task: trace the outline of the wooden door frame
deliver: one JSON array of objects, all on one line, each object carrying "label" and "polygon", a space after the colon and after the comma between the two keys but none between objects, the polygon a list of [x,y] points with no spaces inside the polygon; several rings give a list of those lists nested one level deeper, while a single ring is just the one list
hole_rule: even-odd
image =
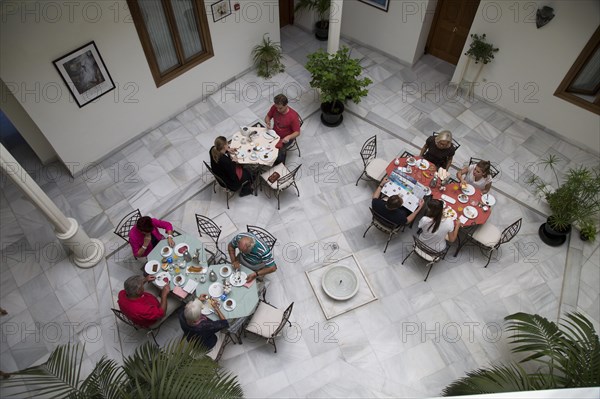
[{"label": "wooden door frame", "polygon": [[283,1],[287,1],[289,6],[289,12],[288,17],[290,22],[288,23],[291,25],[295,24],[294,23],[294,0],[285,0]]},{"label": "wooden door frame", "polygon": [[431,47],[431,43],[433,39],[434,33],[436,30],[440,15],[442,7],[442,3],[446,0],[439,0],[436,5],[436,8],[431,26],[428,35],[425,48],[425,53],[429,54],[429,53],[428,49]]}]

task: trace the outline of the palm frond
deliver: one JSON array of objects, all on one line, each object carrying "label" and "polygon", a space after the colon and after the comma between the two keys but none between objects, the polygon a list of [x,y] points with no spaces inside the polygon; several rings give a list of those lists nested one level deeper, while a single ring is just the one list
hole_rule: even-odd
[{"label": "palm frond", "polygon": [[80,389],[90,398],[104,398],[109,399],[116,398],[121,398],[123,394],[122,387],[126,380],[126,375],[119,365],[113,360],[102,357],[96,364],[93,370],[83,383]]},{"label": "palm frond", "polygon": [[565,386],[572,387],[587,387],[600,385],[600,342],[592,324],[587,318],[580,313],[568,313],[562,321],[561,326],[563,329],[565,337],[564,350],[568,361],[562,365],[565,375],[568,380]]},{"label": "palm frond", "polygon": [[503,392],[510,392],[542,389],[537,385],[541,382],[537,379],[531,379],[525,370],[517,364],[511,364],[507,365],[496,365],[489,368],[482,368],[467,373],[467,376],[460,379],[447,386],[442,392],[442,396],[457,396],[479,394],[485,394]]}]

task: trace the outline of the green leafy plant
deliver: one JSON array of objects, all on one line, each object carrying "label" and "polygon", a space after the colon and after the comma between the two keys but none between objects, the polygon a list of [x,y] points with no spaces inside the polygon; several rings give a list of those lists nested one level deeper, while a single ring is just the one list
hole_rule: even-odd
[{"label": "green leafy plant", "polygon": [[475,60],[475,64],[481,62],[485,64],[489,63],[494,57],[494,53],[498,52],[500,48],[494,48],[493,44],[486,42],[486,33],[480,36],[477,34],[471,34],[472,41],[469,48],[465,54],[466,55],[471,57]]},{"label": "green leafy plant", "polygon": [[254,47],[251,54],[258,75],[267,79],[278,73],[284,72],[285,67],[282,63],[282,49],[279,42],[273,42],[266,33],[263,37],[262,43]]},{"label": "green leafy plant", "polygon": [[580,227],[580,232],[584,239],[594,242],[596,238],[597,232],[596,226],[592,220],[585,220]]},{"label": "green leafy plant", "polygon": [[367,86],[373,82],[368,77],[360,78],[362,71],[362,67],[357,59],[351,58],[349,48],[345,46],[332,55],[321,49],[314,53],[308,55],[308,61],[305,67],[313,76],[309,86],[319,89],[321,94],[321,102],[331,104],[331,112],[335,114],[339,106],[348,99],[352,99],[355,103],[359,103],[362,97],[368,94]]},{"label": "green leafy plant", "polygon": [[574,223],[581,225],[595,217],[600,211],[600,168],[589,169],[582,166],[569,169],[562,184],[560,182],[556,168],[562,159],[553,154],[549,154],[546,158],[542,159],[539,164],[552,171],[556,182],[556,189],[535,175],[527,179],[527,183],[533,185],[535,194],[546,200],[552,213],[548,221],[555,230],[564,230]]},{"label": "green leafy plant", "polygon": [[323,29],[327,28],[328,24],[328,15],[330,8],[331,4],[331,0],[301,0],[296,3],[295,12],[302,12],[305,10],[313,10],[317,13],[318,24],[319,28]]},{"label": "green leafy plant", "polygon": [[[580,313],[568,313],[559,325],[541,316],[524,313],[517,313],[506,317],[507,331],[512,332],[512,353],[523,353],[527,356],[517,364],[499,365],[483,368],[467,373],[467,376],[456,381],[443,390],[443,396],[452,396],[560,388],[595,387],[600,384],[600,342],[592,323]],[[534,372],[528,372],[520,364],[527,364]]]},{"label": "green leafy plant", "polygon": [[239,398],[244,395],[236,377],[223,371],[216,363],[206,356],[206,350],[195,342],[173,340],[162,349],[148,342],[138,347],[133,355],[125,358],[123,366],[119,366],[115,361],[104,357],[98,361],[89,376],[84,379],[80,378],[84,351],[80,345],[66,345],[57,347],[51,354],[46,363],[9,374],[10,378],[1,381],[1,385],[6,388],[23,389],[22,393],[34,397],[46,396],[50,397],[93,398]]}]

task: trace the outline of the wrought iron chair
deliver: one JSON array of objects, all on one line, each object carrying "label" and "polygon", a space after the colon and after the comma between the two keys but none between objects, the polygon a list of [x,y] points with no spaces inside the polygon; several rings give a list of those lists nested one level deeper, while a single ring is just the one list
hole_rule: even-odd
[{"label": "wrought iron chair", "polygon": [[213,182],[213,190],[216,194],[216,188],[217,184],[223,188],[226,194],[227,208],[229,210],[229,200],[234,197],[236,192],[241,190],[245,184],[249,184],[248,180],[242,184],[238,190],[233,190],[229,189],[223,180],[218,176],[217,176],[206,162],[207,161],[203,161],[207,169],[213,176],[215,180]]},{"label": "wrought iron chair", "polygon": [[264,229],[260,227],[252,225],[247,225],[247,231],[253,234],[257,237],[262,241],[272,250],[277,240],[271,233]]},{"label": "wrought iron chair", "polygon": [[[500,170],[492,164],[490,162],[490,174],[492,178],[495,178],[500,172]],[[476,164],[481,161],[483,159],[471,157],[469,161],[469,166],[475,164]]]},{"label": "wrought iron chair", "polygon": [[411,153],[407,151],[405,151],[401,154],[400,158],[403,158],[414,157],[414,154]]},{"label": "wrought iron chair", "polygon": [[244,331],[244,336],[247,331],[267,339],[267,343],[274,345],[274,353],[277,353],[275,338],[279,336],[286,323],[291,327],[291,323],[289,320],[294,304],[293,302],[283,311],[265,301],[264,297],[259,302],[258,306],[247,326]]},{"label": "wrought iron chair", "polygon": [[208,264],[225,263],[227,259],[226,253],[220,249],[219,245],[219,241],[221,230],[219,226],[211,219],[203,215],[195,214],[197,225],[198,232],[201,238],[203,233],[210,237],[213,242],[215,246],[215,252],[213,253],[205,248],[205,250],[211,255],[208,261]]},{"label": "wrought iron chair", "polygon": [[[292,143],[287,149],[288,152],[293,151],[298,151],[298,156],[301,157],[301,154],[298,142],[298,138],[295,138]],[[300,115],[298,115],[300,126],[302,126],[304,122]]]},{"label": "wrought iron chair", "polygon": [[[221,331],[216,333],[217,337],[217,341],[214,347],[208,352],[205,355],[209,357],[213,360],[218,363],[222,356],[226,346],[232,341],[231,335],[225,332]],[[191,356],[196,359],[200,356],[192,351]],[[190,341],[192,341],[196,338],[191,338]]]},{"label": "wrought iron chair", "polygon": [[371,223],[364,232],[363,237],[364,238],[371,227],[374,226],[379,230],[386,234],[388,234],[388,238],[383,252],[385,253],[392,237],[405,229],[406,225],[399,225],[392,222],[387,219],[375,211],[371,208],[369,208],[372,214],[372,219]]},{"label": "wrought iron chair", "polygon": [[[381,159],[376,158],[377,152],[377,137],[375,135],[365,141],[360,152],[364,167],[363,170],[356,183],[357,187],[359,180],[369,180],[379,182],[384,177],[388,164],[389,163]],[[366,179],[362,177],[366,175]]]},{"label": "wrought iron chair", "polygon": [[450,246],[448,244],[442,251],[437,251],[431,248],[422,242],[418,237],[414,235],[413,237],[414,241],[413,247],[407,256],[403,259],[402,264],[403,264],[413,252],[423,259],[427,261],[428,270],[426,275],[424,281],[426,281],[431,271],[433,264],[445,258],[446,253],[447,253]]},{"label": "wrought iron chair", "polygon": [[501,245],[510,241],[515,237],[520,230],[522,223],[522,217],[506,228],[501,232],[497,227],[489,222],[479,226],[472,232],[468,233],[466,238],[461,245],[460,244],[453,256],[457,256],[461,248],[469,241],[473,242],[481,248],[482,252],[487,251],[483,254],[488,257],[487,262],[484,267],[487,268],[491,260],[493,251],[498,249]]},{"label": "wrought iron chair", "polygon": [[[301,166],[299,165],[291,171],[285,166],[286,165],[282,163],[272,167],[268,171],[261,174],[261,189],[262,187],[262,182],[266,183],[274,192],[278,202],[278,211],[280,208],[280,196],[281,192],[292,186],[296,189],[299,198],[299,190],[296,184],[295,177],[297,173]],[[271,175],[276,172],[279,174],[279,178],[272,183],[268,180]]]},{"label": "wrought iron chair", "polygon": [[114,229],[114,234],[120,237],[128,243],[129,243],[129,233],[131,229],[135,226],[138,220],[142,215],[139,209],[137,209],[124,216],[118,224],[115,230]]}]

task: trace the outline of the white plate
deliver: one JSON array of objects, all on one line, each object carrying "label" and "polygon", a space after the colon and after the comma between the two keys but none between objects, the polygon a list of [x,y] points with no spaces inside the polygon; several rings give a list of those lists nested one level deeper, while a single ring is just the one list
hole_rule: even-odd
[{"label": "white plate", "polygon": [[253,152],[253,153],[250,154],[250,159],[253,160],[258,160],[258,156],[257,154]]},{"label": "white plate", "polygon": [[450,207],[446,207],[443,211],[443,217],[444,219],[451,218],[452,220],[456,220],[458,216],[456,211]]},{"label": "white plate", "polygon": [[467,195],[473,195],[475,193],[475,189],[472,185],[468,184],[467,184],[466,188],[462,188],[462,192]]},{"label": "white plate", "polygon": [[470,219],[474,219],[478,216],[478,212],[477,209],[472,206],[468,206],[463,209],[463,215],[468,218]]},{"label": "white plate", "polygon": [[490,194],[485,194],[482,196],[482,200],[486,205],[490,206],[492,206],[496,203],[496,199]]},{"label": "white plate", "polygon": [[[153,275],[157,273],[161,270],[161,263],[156,260],[151,260],[147,262],[144,268],[145,272],[150,275]],[[156,271],[153,270],[153,266],[156,265]]]},{"label": "white plate", "polygon": [[202,314],[207,316],[213,313],[215,312],[210,308],[209,309],[208,305],[204,305],[201,311]]},{"label": "white plate", "polygon": [[[223,307],[226,311],[230,311],[234,310],[236,306],[236,302],[235,300],[231,298],[227,298],[224,302],[223,300]],[[233,303],[229,306],[227,305],[227,301],[228,302],[230,301]]]},{"label": "white plate", "polygon": [[167,272],[161,272],[155,275],[156,279],[155,280],[155,284],[160,288],[164,287],[167,283],[164,279],[167,278],[169,282],[171,278],[171,277],[169,273]]},{"label": "white plate", "polygon": [[234,273],[230,276],[229,280],[231,284],[235,287],[243,286],[246,282],[247,275],[245,272],[241,271],[240,273],[239,271],[239,276],[238,278],[238,273]]},{"label": "white plate", "polygon": [[[167,257],[172,255],[173,254],[173,250],[171,247],[167,246],[163,246],[160,251],[160,255],[164,257]],[[165,248],[169,250],[166,252],[165,253]]]},{"label": "white plate", "polygon": [[183,286],[185,283],[186,279],[184,275],[180,274],[176,276],[175,276],[173,280],[174,284],[178,286]]},{"label": "white plate", "polygon": [[418,161],[417,160],[418,169],[423,170],[425,170],[429,169],[430,163],[426,159],[422,159]]},{"label": "white plate", "polygon": [[227,265],[220,267],[219,273],[221,276],[222,277],[229,277],[231,274],[233,269],[232,266]]},{"label": "white plate", "polygon": [[174,249],[177,256],[183,256],[183,254],[187,251],[179,251],[185,247],[187,248],[185,248],[188,252],[190,249],[190,248],[189,244],[185,243],[179,243],[181,244],[177,244]]},{"label": "white plate", "polygon": [[463,203],[467,203],[469,200],[468,196],[465,194],[461,194],[463,193],[459,194],[457,198],[459,202]]},{"label": "white plate", "polygon": [[208,291],[209,295],[215,298],[220,297],[223,293],[224,286],[221,283],[215,282],[210,285]]},{"label": "white plate", "polygon": [[409,157],[407,160],[407,164],[410,166],[415,166],[417,164],[417,160],[413,157]]}]

